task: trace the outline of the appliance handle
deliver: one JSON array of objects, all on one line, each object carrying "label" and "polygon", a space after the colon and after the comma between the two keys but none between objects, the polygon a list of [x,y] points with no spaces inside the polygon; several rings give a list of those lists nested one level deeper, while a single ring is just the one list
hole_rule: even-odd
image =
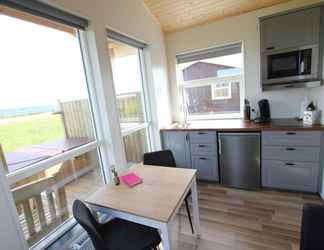
[{"label": "appliance handle", "polygon": [[305,72],[304,57],[304,55],[302,51],[300,51],[299,54],[299,70],[300,74],[304,74]]},{"label": "appliance handle", "polygon": [[219,151],[218,149],[219,152],[219,155],[223,154],[222,153],[222,142],[220,137],[218,140],[219,144],[218,142],[219,145],[218,146]]}]

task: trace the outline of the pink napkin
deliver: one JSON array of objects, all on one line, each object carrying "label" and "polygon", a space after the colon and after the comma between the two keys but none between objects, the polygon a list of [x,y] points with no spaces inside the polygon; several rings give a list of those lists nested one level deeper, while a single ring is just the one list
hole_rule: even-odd
[{"label": "pink napkin", "polygon": [[121,181],[124,183],[129,187],[134,187],[134,186],[139,184],[143,182],[142,178],[138,177],[135,173],[131,172],[125,175],[121,176],[120,177]]}]

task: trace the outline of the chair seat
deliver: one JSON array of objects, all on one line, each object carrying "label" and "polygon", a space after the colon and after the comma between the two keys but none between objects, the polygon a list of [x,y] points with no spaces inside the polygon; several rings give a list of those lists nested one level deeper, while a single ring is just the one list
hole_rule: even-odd
[{"label": "chair seat", "polygon": [[161,242],[161,239],[157,229],[124,220],[115,218],[100,227],[100,231],[103,236],[104,242],[108,250],[151,250]]}]

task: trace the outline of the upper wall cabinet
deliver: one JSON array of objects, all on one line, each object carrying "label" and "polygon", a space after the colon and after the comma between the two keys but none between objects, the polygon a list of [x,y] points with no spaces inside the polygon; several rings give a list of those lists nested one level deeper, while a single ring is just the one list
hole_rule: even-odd
[{"label": "upper wall cabinet", "polygon": [[318,44],[319,42],[320,16],[321,11],[320,7],[315,7],[317,8],[312,8],[280,15],[276,16],[261,18],[260,23],[261,45],[261,50],[262,52],[274,50],[278,50],[288,48],[298,47],[307,45]]}]

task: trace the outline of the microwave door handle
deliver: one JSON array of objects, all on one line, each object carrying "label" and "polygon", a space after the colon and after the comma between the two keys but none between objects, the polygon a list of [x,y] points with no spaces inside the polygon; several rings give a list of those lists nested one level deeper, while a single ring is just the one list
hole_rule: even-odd
[{"label": "microwave door handle", "polygon": [[299,69],[300,73],[300,74],[304,74],[305,73],[305,69],[304,56],[302,52],[300,52],[300,58],[299,65],[300,71]]}]

